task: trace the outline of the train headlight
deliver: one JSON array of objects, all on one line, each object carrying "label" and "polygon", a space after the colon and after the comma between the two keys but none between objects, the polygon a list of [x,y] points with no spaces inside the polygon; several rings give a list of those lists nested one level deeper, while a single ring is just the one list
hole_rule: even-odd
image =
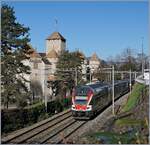
[{"label": "train headlight", "polygon": [[87,108],[88,111],[91,111],[92,110],[92,106],[90,105],[88,105]]},{"label": "train headlight", "polygon": [[72,109],[74,110],[75,109],[75,105],[72,105]]}]

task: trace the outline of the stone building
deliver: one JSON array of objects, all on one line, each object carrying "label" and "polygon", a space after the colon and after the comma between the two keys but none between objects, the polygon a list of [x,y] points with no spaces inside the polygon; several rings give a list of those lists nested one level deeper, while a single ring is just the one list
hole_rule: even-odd
[{"label": "stone building", "polygon": [[66,49],[66,40],[59,32],[55,32],[51,34],[46,40],[46,57],[49,61],[50,63],[51,61],[51,75],[55,75],[54,74],[56,70],[56,65],[58,61],[58,57],[61,53],[63,51]]},{"label": "stone building", "polygon": [[30,75],[26,76],[25,76],[27,80],[30,80],[30,84],[27,84],[28,88],[30,89],[32,93],[32,97],[39,98],[42,96],[43,99],[47,98],[47,99],[51,98],[51,89],[47,87],[47,82],[50,78],[50,80],[56,79],[55,78],[54,74],[56,70],[56,66],[58,59],[58,58],[61,53],[61,51],[65,50],[66,46],[66,39],[58,32],[53,32],[46,40],[46,53],[39,53],[30,45],[29,44],[30,50],[30,58],[29,60],[25,60],[24,63],[25,64],[29,66],[30,66],[31,71]]},{"label": "stone building", "polygon": [[61,51],[65,50],[66,46],[66,40],[59,32],[55,32],[51,34],[46,40],[46,54],[48,54],[51,50],[55,50],[56,54],[60,55]]},{"label": "stone building", "polygon": [[[30,59],[25,61],[24,60],[24,64],[29,65],[31,69],[31,74],[28,76],[26,76],[27,80],[30,80],[30,84],[28,84],[29,89],[32,91],[32,95],[33,99],[36,98],[41,98],[42,95],[43,100],[48,99],[53,99],[52,96],[52,91],[51,89],[47,87],[47,81],[50,80],[55,80],[56,65],[57,65],[59,55],[61,55],[61,52],[65,50],[66,48],[66,40],[59,32],[55,32],[46,38],[46,52],[42,53],[38,53],[31,45],[29,45],[30,49]],[[95,53],[88,59],[81,51],[80,53],[84,59],[84,61],[82,65],[82,70],[83,78],[86,82],[86,75],[87,67],[90,67],[92,73],[98,68],[100,64],[100,60]]]},{"label": "stone building", "polygon": [[94,53],[89,60],[89,65],[91,72],[92,73],[97,70],[100,65],[100,60],[97,55],[98,54]]}]

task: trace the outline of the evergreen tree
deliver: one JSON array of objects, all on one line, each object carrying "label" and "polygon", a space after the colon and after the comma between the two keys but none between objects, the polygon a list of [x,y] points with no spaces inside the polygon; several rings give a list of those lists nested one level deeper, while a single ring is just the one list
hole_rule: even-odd
[{"label": "evergreen tree", "polygon": [[71,91],[74,86],[75,86],[76,76],[77,75],[78,84],[80,80],[81,83],[82,73],[82,64],[84,60],[83,55],[78,51],[75,52],[63,51],[59,58],[58,62],[57,63],[57,68],[56,75],[58,80],[60,80],[59,85],[58,83],[60,89],[59,90],[61,95],[65,95],[66,91],[69,90]]},{"label": "evergreen tree", "polygon": [[28,54],[28,52],[29,48],[27,44],[30,40],[29,39],[29,33],[28,35],[29,28],[25,27],[21,24],[16,21],[15,13],[13,8],[5,4],[1,6],[1,72],[2,76],[1,81],[2,85],[2,101],[7,108],[8,108],[8,104],[12,101],[16,103],[20,106],[24,106],[26,102],[26,98],[29,96],[29,92],[27,87],[26,86],[27,81],[24,77],[24,74],[30,74],[29,70],[30,70],[29,66],[24,65],[23,61],[27,59],[29,59]]}]

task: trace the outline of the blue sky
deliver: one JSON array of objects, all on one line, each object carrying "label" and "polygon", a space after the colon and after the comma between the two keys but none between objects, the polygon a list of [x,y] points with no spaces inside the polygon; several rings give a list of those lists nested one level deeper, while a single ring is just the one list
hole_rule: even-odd
[{"label": "blue sky", "polygon": [[[148,50],[148,2],[85,2],[41,2],[28,2],[30,1],[22,2],[14,1],[12,2],[7,2],[9,5],[14,7],[16,17],[18,22],[21,23],[30,28],[30,32],[31,44],[36,47],[39,52],[45,52],[45,39],[54,31],[58,30],[67,40],[67,47],[70,51],[74,51],[78,48],[83,51],[86,56],[91,56],[95,51],[100,58],[105,59],[115,56],[121,53],[124,49],[128,47],[133,48],[135,53],[141,51],[141,37],[144,37],[144,50],[147,54]],[[59,21],[56,29],[54,22],[55,17]]]}]

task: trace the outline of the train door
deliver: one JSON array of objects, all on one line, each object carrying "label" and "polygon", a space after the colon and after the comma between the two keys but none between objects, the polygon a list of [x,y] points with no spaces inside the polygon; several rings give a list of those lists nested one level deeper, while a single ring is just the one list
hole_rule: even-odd
[{"label": "train door", "polygon": [[120,86],[118,82],[116,85],[115,83],[115,89],[114,87],[115,93],[115,98],[118,98],[120,95]]},{"label": "train door", "polygon": [[99,101],[100,99],[99,104],[99,109],[101,109],[105,106],[107,105],[108,101],[108,88],[107,87],[103,87],[100,93]]},{"label": "train door", "polygon": [[112,88],[111,84],[108,88],[108,95],[107,100],[108,104],[111,102],[112,98]]}]

